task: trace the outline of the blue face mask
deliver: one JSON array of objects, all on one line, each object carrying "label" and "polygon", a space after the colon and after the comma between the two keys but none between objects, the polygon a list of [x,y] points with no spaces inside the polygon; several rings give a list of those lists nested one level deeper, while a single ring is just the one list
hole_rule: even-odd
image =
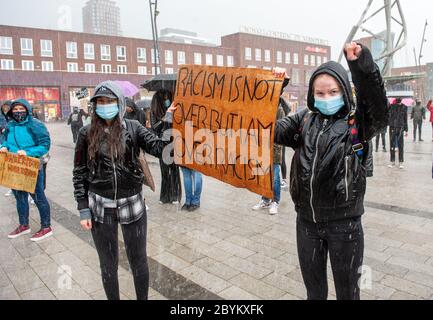
[{"label": "blue face mask", "polygon": [[336,114],[345,104],[344,99],[342,95],[329,99],[322,99],[315,97],[315,108],[317,108],[321,114],[328,116],[331,116]]},{"label": "blue face mask", "polygon": [[119,109],[118,104],[114,103],[113,104],[101,105],[97,105],[96,108],[96,114],[100,117],[105,120],[111,120],[115,118],[119,113]]},{"label": "blue face mask", "polygon": [[168,109],[170,107],[171,103],[172,102],[168,99],[164,101],[164,106]]}]

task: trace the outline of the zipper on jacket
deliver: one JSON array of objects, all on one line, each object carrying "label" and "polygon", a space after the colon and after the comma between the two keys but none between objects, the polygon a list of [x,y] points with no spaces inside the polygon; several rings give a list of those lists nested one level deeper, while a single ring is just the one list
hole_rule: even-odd
[{"label": "zipper on jacket", "polygon": [[112,161],[113,165],[114,173],[115,191],[114,201],[117,201],[117,180],[116,165],[114,159],[114,157],[112,157]]},{"label": "zipper on jacket", "polygon": [[316,221],[316,215],[313,203],[314,192],[313,191],[313,186],[315,175],[315,171],[317,163],[317,159],[319,154],[318,150],[319,144],[320,139],[324,132],[329,119],[325,119],[323,123],[322,128],[319,134],[316,142],[316,146],[315,155],[313,163],[312,174],[310,184],[310,192],[311,194],[310,199],[310,203],[313,214],[313,219],[314,223],[318,223]]},{"label": "zipper on jacket", "polygon": [[348,164],[349,156],[346,156],[345,159],[345,183],[346,199],[346,203],[349,199],[348,180]]}]

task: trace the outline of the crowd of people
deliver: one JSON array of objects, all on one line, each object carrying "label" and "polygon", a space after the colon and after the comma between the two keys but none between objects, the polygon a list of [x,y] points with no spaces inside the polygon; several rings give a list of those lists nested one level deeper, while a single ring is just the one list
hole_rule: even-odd
[{"label": "crowd of people", "polygon": [[[344,51],[352,76],[355,95],[347,72],[342,65],[332,61],[322,64],[312,75],[309,86],[307,108],[293,115],[287,103],[281,98],[276,117],[273,175],[274,179],[274,195],[272,199],[263,197],[253,210],[268,210],[271,215],[277,214],[281,198],[281,191],[289,188],[297,215],[297,244],[299,260],[308,300],[328,299],[327,259],[329,254],[338,299],[351,300],[360,299],[359,283],[364,251],[364,236],[362,222],[368,168],[374,148],[372,140],[376,137],[376,153],[382,138],[383,151],[387,152],[385,134],[389,125],[391,167],[395,166],[397,151],[401,169],[404,162],[404,132],[408,133],[408,111],[399,98],[390,107],[380,72],[368,48],[356,43],[346,44]],[[149,276],[146,247],[147,235],[147,208],[142,184],[155,188],[144,154],[149,154],[159,158],[161,177],[160,204],[179,204],[182,198],[181,171],[185,201],[181,210],[191,212],[200,209],[204,178],[199,172],[168,162],[163,155],[164,148],[172,141],[171,130],[175,109],[172,91],[158,90],[152,98],[150,117],[146,115],[113,81],[105,81],[97,86],[90,101],[92,109],[87,113],[75,107],[68,120],[75,145],[73,176],[74,193],[82,228],[91,232],[99,258],[104,289],[109,300],[120,299],[118,275],[118,225],[122,229],[126,251],[133,275],[137,299],[144,300],[148,298]],[[1,152],[10,152],[42,159],[35,194],[31,194],[40,213],[41,228],[31,239],[37,242],[53,234],[50,221],[50,207],[44,192],[45,172],[43,166],[51,145],[50,136],[44,124],[32,117],[32,107],[27,101],[21,99],[3,103],[1,110],[7,123],[2,123]],[[19,225],[8,237],[13,238],[30,233],[28,193],[13,190],[17,205]],[[422,141],[420,128],[426,116],[425,110],[418,102],[411,114],[414,124],[414,138]],[[287,181],[286,148],[292,148],[295,152],[292,160],[290,181]],[[286,86],[290,80],[285,69],[274,68],[275,77],[284,77]],[[426,108],[432,113],[431,120],[433,126],[433,108],[431,100]]]}]

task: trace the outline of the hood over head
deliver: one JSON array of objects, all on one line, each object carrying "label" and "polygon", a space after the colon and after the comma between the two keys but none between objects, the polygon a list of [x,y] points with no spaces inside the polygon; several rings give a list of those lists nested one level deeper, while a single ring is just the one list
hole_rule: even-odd
[{"label": "hood over head", "polygon": [[33,108],[30,104],[26,99],[16,99],[18,100],[14,100],[11,105],[10,110],[7,114],[8,117],[12,119],[13,119],[12,114],[12,110],[13,110],[15,106],[20,105],[24,106],[26,108],[27,112],[27,119],[29,119],[33,118]]},{"label": "hood over head", "polygon": [[316,69],[311,78],[309,83],[308,100],[308,106],[310,110],[316,112],[320,112],[315,108],[314,87],[314,82],[316,78],[320,75],[326,74],[331,76],[336,79],[342,89],[345,106],[338,112],[336,116],[342,118],[348,115],[351,109],[355,106],[352,93],[352,89],[348,74],[342,65],[338,63],[333,61],[329,61]]},{"label": "hood over head", "polygon": [[[100,97],[104,97],[113,98],[118,100],[119,112],[119,116],[121,121],[123,121],[126,110],[126,104],[125,97],[123,93],[121,88],[113,81],[106,81],[101,83],[95,88],[95,92],[90,101],[96,106],[96,98]],[[93,109],[96,111],[96,108]]]}]

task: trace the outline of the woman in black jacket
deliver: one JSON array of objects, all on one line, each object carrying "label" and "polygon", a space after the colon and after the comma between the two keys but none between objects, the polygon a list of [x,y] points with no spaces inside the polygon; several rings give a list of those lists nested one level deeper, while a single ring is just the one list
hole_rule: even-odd
[{"label": "woman in black jacket", "polygon": [[[355,87],[357,103],[354,103],[351,85],[346,71],[340,64],[331,61],[319,67],[311,77],[308,97],[308,109],[277,122],[275,138],[275,142],[292,148],[296,151],[292,161],[290,187],[297,214],[297,245],[301,269],[309,300],[327,299],[328,294],[327,271],[327,259],[329,251],[336,289],[337,298],[345,300],[360,299],[359,282],[363,260],[364,240],[361,218],[364,212],[364,198],[366,187],[366,171],[365,164],[370,140],[386,127],[388,116],[388,103],[382,78],[369,50],[356,43],[346,45],[345,52]],[[275,70],[275,75],[281,75],[283,70]]]},{"label": "woman in black jacket", "polygon": [[[140,301],[148,298],[149,275],[146,248],[147,220],[144,199],[142,192],[143,174],[138,158],[141,150],[160,158],[164,148],[170,141],[169,131],[164,131],[161,138],[150,132],[137,121],[125,120],[125,99],[119,87],[113,82],[107,81],[97,87],[91,101],[94,105],[91,125],[83,127],[80,131],[76,146],[73,179],[76,199],[80,213],[82,227],[86,230],[91,230],[100,261],[101,271],[104,289],[109,300],[119,300],[118,265],[118,224],[121,223],[127,256],[131,266],[137,297]],[[166,120],[170,122],[174,107],[169,107]]]}]

